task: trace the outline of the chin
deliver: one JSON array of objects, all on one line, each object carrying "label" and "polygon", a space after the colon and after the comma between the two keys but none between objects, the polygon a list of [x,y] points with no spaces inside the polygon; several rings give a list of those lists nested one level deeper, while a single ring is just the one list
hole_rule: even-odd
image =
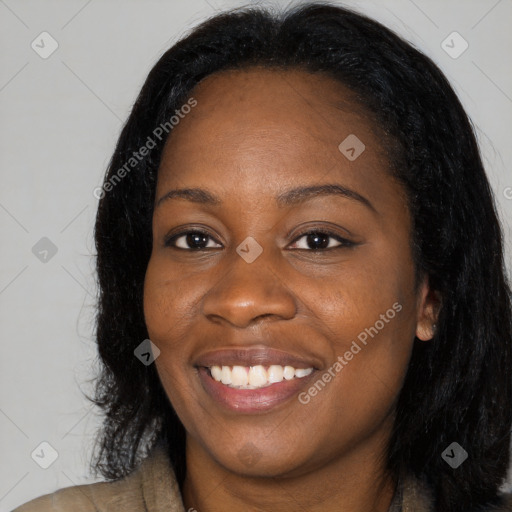
[{"label": "chin", "polygon": [[218,446],[215,452],[210,452],[210,457],[219,465],[228,471],[243,476],[258,478],[274,478],[299,476],[308,472],[312,469],[314,465],[311,459],[313,455],[309,455],[297,453],[297,445],[284,449],[278,450],[272,445],[257,446],[248,439],[246,442],[237,443],[234,447],[235,451],[227,453],[218,453]]}]

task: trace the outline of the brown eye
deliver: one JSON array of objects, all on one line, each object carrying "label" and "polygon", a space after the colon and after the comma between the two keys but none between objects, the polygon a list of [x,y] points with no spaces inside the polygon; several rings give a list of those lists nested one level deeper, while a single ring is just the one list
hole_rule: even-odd
[{"label": "brown eye", "polygon": [[215,244],[217,243],[208,233],[198,230],[190,231],[178,233],[166,239],[165,244],[166,247],[172,247],[183,250],[201,250],[213,248],[216,248]]},{"label": "brown eye", "polygon": [[[294,248],[304,250],[320,250],[333,249],[345,247],[351,247],[357,244],[345,239],[334,233],[326,231],[314,230],[316,231],[307,231],[295,239],[294,244],[297,247],[291,247]],[[303,239],[305,240],[300,244],[296,241]]]}]

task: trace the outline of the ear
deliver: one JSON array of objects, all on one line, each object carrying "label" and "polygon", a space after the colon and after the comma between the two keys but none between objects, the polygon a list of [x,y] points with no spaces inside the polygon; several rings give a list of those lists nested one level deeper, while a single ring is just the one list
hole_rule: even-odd
[{"label": "ear", "polygon": [[430,288],[428,277],[426,277],[420,287],[418,294],[418,300],[416,332],[416,337],[423,341],[429,341],[434,337],[440,309],[442,303],[440,294]]}]

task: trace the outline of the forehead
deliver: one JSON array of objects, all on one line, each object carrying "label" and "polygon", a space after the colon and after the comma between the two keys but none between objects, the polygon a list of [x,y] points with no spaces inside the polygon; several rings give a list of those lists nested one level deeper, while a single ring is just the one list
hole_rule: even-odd
[{"label": "forehead", "polygon": [[[199,83],[190,94],[198,104],[174,127],[166,143],[159,172],[157,188],[167,187],[179,182],[197,186],[206,182],[214,187],[234,185],[240,193],[244,190],[273,191],[285,183],[302,183],[333,182],[342,178],[345,185],[364,188],[371,196],[383,187],[381,182],[389,168],[382,131],[361,105],[356,102],[354,94],[340,82],[324,74],[293,70],[251,68],[247,69],[223,71],[209,76]],[[347,159],[347,144],[362,152],[355,160]]]},{"label": "forehead", "polygon": [[[319,139],[330,144],[339,140],[347,130],[357,131],[361,134],[369,132],[377,139],[383,135],[367,111],[356,101],[355,94],[338,81],[322,73],[312,73],[295,69],[285,70],[256,67],[240,70],[229,70],[210,75],[198,84],[191,93],[199,104],[174,129],[169,140],[170,145],[187,142],[182,138],[189,138],[190,131],[199,132],[208,139],[222,140],[228,144],[234,137],[239,139],[246,134],[258,132],[262,134],[280,132],[281,137],[290,139],[299,135]],[[192,146],[194,141],[188,140]]]}]

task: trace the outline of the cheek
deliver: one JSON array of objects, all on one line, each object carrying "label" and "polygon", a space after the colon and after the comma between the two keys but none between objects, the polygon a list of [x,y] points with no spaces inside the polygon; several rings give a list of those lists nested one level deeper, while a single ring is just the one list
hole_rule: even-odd
[{"label": "cheek", "polygon": [[414,333],[414,326],[416,299],[413,289],[413,272],[409,261],[394,265],[380,261],[370,260],[363,257],[338,267],[320,282],[316,279],[303,280],[300,289],[301,300],[312,313],[320,325],[325,325],[330,333],[331,341],[337,352],[344,349],[347,339],[355,339],[360,333],[363,339],[368,330],[388,333],[390,330],[407,329],[403,333],[408,340],[408,334]]},{"label": "cheek", "polygon": [[191,402],[190,377],[187,373],[188,367],[187,341],[189,336],[192,319],[191,310],[195,301],[190,292],[195,287],[186,287],[169,268],[168,264],[163,259],[152,257],[147,268],[144,284],[144,315],[149,337],[161,351],[160,355],[155,361],[156,368],[165,391],[175,410],[179,412],[180,416],[185,416]]},{"label": "cheek", "polygon": [[305,413],[300,423],[310,435],[308,442],[333,449],[342,449],[375,432],[386,422],[392,421],[395,404],[401,390],[411,355],[413,334],[407,318],[401,316],[403,309],[391,318],[396,311],[391,308],[387,323],[365,311],[358,316],[349,314],[339,319],[336,332],[337,336],[331,339],[332,361],[317,377],[299,398]]},{"label": "cheek", "polygon": [[[360,427],[371,418],[383,417],[392,406],[401,388],[407,369],[413,345],[416,322],[416,301],[413,289],[412,271],[405,263],[401,270],[389,266],[385,269],[378,264],[364,265],[364,261],[359,261],[357,266],[332,275],[321,289],[315,283],[301,287],[304,300],[314,312],[314,317],[320,329],[325,327],[325,334],[329,341],[331,355],[329,367],[323,372],[328,383],[324,385],[320,383],[303,399],[313,401],[336,404],[333,419],[338,425],[345,424],[347,417],[334,418],[338,414],[343,417],[349,410],[351,419]],[[318,394],[324,395],[318,399],[313,398]]]},{"label": "cheek", "polygon": [[194,295],[198,291],[194,287],[188,286],[173,273],[165,262],[158,258],[151,257],[147,270],[144,283],[144,316],[150,339],[164,343],[171,349],[170,341],[179,339],[185,334],[187,327],[187,321],[194,310],[194,305],[197,301]]}]

